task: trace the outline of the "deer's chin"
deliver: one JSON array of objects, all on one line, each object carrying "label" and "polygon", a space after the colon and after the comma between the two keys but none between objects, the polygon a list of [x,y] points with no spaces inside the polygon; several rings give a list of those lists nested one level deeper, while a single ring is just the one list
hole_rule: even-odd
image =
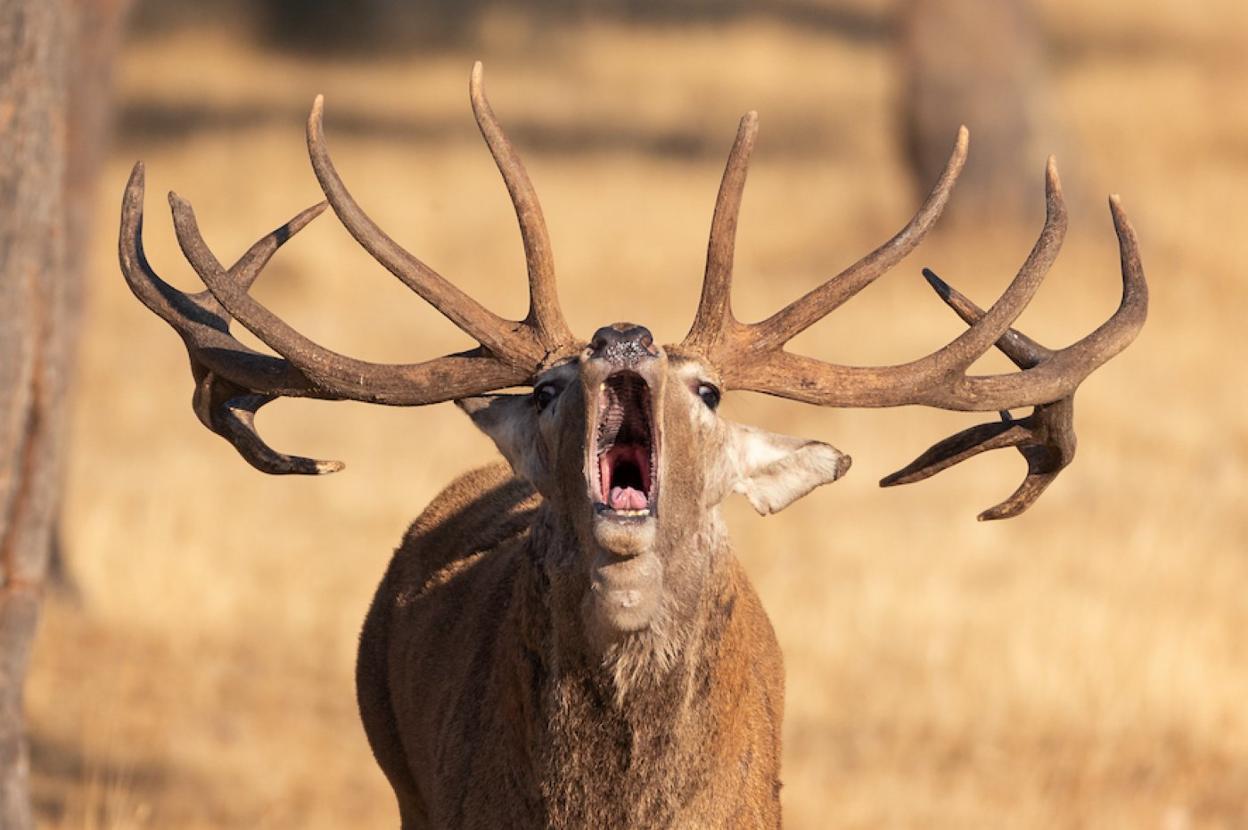
[{"label": "deer's chin", "polygon": [[663,588],[663,568],[658,556],[652,552],[622,558],[601,550],[592,565],[590,591],[586,609],[590,617],[591,627],[607,640],[615,635],[637,631],[649,627],[659,609]]},{"label": "deer's chin", "polygon": [[592,533],[597,547],[615,557],[626,558],[643,556],[653,550],[656,534],[656,520],[653,515],[629,517],[621,517],[603,510],[599,507],[595,511],[592,521]]}]

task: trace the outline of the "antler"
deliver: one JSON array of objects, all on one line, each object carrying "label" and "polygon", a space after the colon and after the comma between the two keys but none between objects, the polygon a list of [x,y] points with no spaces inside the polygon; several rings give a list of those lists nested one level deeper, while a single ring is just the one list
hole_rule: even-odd
[{"label": "antler", "polygon": [[[271,474],[323,474],[341,469],[341,463],[284,455],[269,448],[254,430],[254,415],[259,408],[279,396],[331,398],[288,361],[257,352],[240,343],[229,332],[230,320],[219,302],[207,291],[187,295],[162,280],[147,261],[142,242],[144,167],[140,161],[134,167],[123,196],[119,250],[121,269],[133,293],[146,306],[172,326],[182,338],[187,349],[195,384],[192,406],[203,425],[230,441],[249,464]],[[326,205],[322,203],[308,209],[257,242],[228,270],[231,277],[247,287],[277,248],[318,215]]]},{"label": "antler", "polygon": [[[494,117],[483,92],[481,63],[474,65],[469,94],[476,119],[513,199],[525,246],[530,288],[530,310],[524,321],[510,321],[493,314],[393,241],[359,207],[334,169],[322,133],[323,99],[318,95],[308,121],[308,145],[313,167],[328,201],[307,210],[255,244],[234,266],[226,271],[203,240],[190,204],[173,193],[169,195],[180,248],[209,291],[189,296],[172,288],[153,272],[142,250],[143,167],[136,165],[123,199],[120,251],[122,269],[135,295],[183,336],[197,383],[195,408],[205,425],[231,442],[252,465],[269,473],[324,473],[341,469],[341,464],[280,455],[263,443],[253,428],[254,411],[279,395],[356,400],[400,406],[419,406],[528,383],[537,372],[576,346],[559,309],[550,246],[538,201],[522,165]],[[480,344],[476,349],[415,364],[376,364],[342,355],[309,340],[250,296],[248,290],[276,249],[324,209],[328,203],[358,242],[393,274]],[[229,319],[234,318],[282,357],[273,357],[248,349],[229,334]]]},{"label": "antler", "polygon": [[[967,330],[936,352],[905,364],[881,367],[843,366],[792,354],[783,349],[791,339],[847,301],[912,251],[940,216],[966,159],[969,136],[963,126],[942,175],[911,221],[884,245],[763,321],[744,325],[732,315],[730,297],[734,235],[748,160],[758,128],[755,114],[743,117],[723,177],[715,209],[702,294],[695,321],[680,348],[700,353],[718,369],[726,387],[772,394],[819,405],[842,407],[884,407],[917,404],[952,410],[979,411],[1035,406],[1032,416],[1016,421],[1003,411],[1003,422],[972,428],[941,442],[905,469],[880,482],[886,486],[920,480],[980,452],[1002,446],[1018,446],[1030,465],[1027,479],[1011,498],[981,515],[981,519],[1005,518],[1023,512],[1071,459],[1074,451],[1072,395],[1082,380],[1133,341],[1147,314],[1147,292],[1135,235],[1116,196],[1109,204],[1119,238],[1124,292],[1118,310],[1094,332],[1062,350],[1050,351],[1010,328],[1035,293],[1057,255],[1066,231],[1067,215],[1054,158],[1046,166],[1046,219],[1036,244],[1008,288],[987,312],[980,309],[927,271],[928,280],[969,325]],[[996,343],[1022,370],[1011,374],[968,376],[969,367]]]}]

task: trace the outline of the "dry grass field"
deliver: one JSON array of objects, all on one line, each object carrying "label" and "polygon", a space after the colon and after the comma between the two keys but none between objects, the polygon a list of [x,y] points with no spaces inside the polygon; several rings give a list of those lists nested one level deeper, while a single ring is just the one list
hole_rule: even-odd
[{"label": "dry grass field", "polygon": [[[347,461],[347,471],[319,480],[266,477],[255,472],[193,418],[185,356],[175,335],[130,297],[114,264],[116,209],[130,164],[148,163],[148,253],[162,275],[184,288],[195,285],[174,241],[162,194],[171,188],[195,202],[205,235],[224,260],[320,196],[303,151],[303,119],[315,92],[327,94],[326,128],[339,168],[364,206],[406,246],[499,312],[520,315],[524,301],[522,252],[505,192],[472,123],[465,87],[472,59],[483,58],[493,105],[517,141],[544,202],[569,317],[580,333],[617,318],[646,322],[665,342],[682,336],[695,305],[714,190],[740,112],[756,107],[763,125],[740,225],[737,306],[745,319],[764,315],[876,245],[903,223],[915,206],[897,141],[898,76],[887,43],[771,18],[663,27],[590,22],[545,30],[497,16],[486,21],[476,48],[371,60],[275,56],[222,25],[134,39],[119,66],[121,132],[104,174],[75,422],[67,533],[83,601],[48,604],[28,691],[38,807],[46,828],[327,828],[395,826],[393,798],[371,757],[355,712],[352,669],[358,626],[392,548],[415,513],[455,474],[492,458],[493,447],[449,404],[414,411],[305,401],[274,404],[261,420],[275,447]],[[1117,251],[1103,195],[1119,191],[1140,235],[1153,298],[1149,323],[1136,344],[1087,381],[1078,399],[1079,459],[1027,515],[980,525],[974,514],[1008,495],[1023,474],[1017,453],[994,453],[913,487],[879,490],[875,481],[974,417],[917,410],[829,411],[743,394],[727,400],[729,417],[832,442],[855,457],[853,473],[769,520],[734,502],[727,508],[738,551],[769,609],[787,659],[784,796],[787,827],[1248,827],[1248,385],[1243,365],[1248,294],[1248,8],[1239,0],[1201,3],[1046,0],[1041,7],[1054,43],[1050,108],[1063,125],[1063,176],[1073,208],[1068,246],[1021,327],[1057,346],[1100,324],[1118,301]],[[414,360],[463,347],[463,337],[361,252],[329,215],[278,254],[256,292],[318,341],[371,360]],[[928,264],[981,302],[990,302],[1025,256],[1030,239],[986,229],[935,237],[910,260],[794,345],[828,360],[886,362],[928,352],[960,329],[917,276]],[[1034,160],[1039,226],[1043,157]]]}]

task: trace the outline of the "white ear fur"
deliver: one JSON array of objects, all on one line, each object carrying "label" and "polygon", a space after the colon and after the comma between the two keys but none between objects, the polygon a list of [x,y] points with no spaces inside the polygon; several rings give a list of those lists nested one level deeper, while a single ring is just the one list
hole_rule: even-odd
[{"label": "white ear fur", "polygon": [[537,413],[528,394],[499,394],[466,398],[454,401],[456,405],[468,415],[476,426],[491,439],[516,473],[536,486],[540,483],[544,470],[537,448],[539,442]]},{"label": "white ear fur", "polygon": [[736,478],[732,490],[744,495],[759,514],[768,515],[778,512],[810,492],[816,487],[833,481],[845,474],[851,463],[850,457],[825,443],[773,433],[740,424],[728,423],[731,433],[730,447],[736,469]]}]

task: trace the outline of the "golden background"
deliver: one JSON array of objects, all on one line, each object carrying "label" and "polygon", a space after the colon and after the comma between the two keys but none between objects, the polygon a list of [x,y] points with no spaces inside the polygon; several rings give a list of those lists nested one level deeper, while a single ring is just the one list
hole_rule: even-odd
[{"label": "golden background", "polygon": [[[309,401],[274,403],[259,420],[278,449],[348,461],[347,471],[321,479],[263,477],[193,418],[185,354],[175,334],[130,296],[116,267],[115,234],[121,190],[134,159],[147,162],[147,251],[158,272],[182,288],[197,288],[174,240],[162,193],[173,188],[194,203],[206,238],[224,261],[321,195],[306,160],[302,126],[314,94],[326,94],[326,130],[339,170],[361,203],[399,242],[496,311],[520,317],[525,303],[523,256],[507,196],[472,120],[465,90],[472,60],[483,59],[492,104],[522,154],[547,211],[567,316],[580,334],[620,318],[648,324],[663,342],[680,339],[693,316],[717,180],[740,113],[757,108],[762,126],[740,222],[735,303],[743,320],[766,315],[888,238],[918,205],[898,140],[900,77],[889,39],[759,12],[687,21],[547,20],[495,7],[462,46],[326,56],[267,48],[227,12],[135,31],[118,64],[118,133],[101,179],[74,431],[66,537],[82,600],[49,602],[28,690],[39,813],[49,828],[394,827],[397,811],[358,725],[351,672],[358,627],[390,552],[410,520],[450,478],[496,454],[449,403],[415,411]],[[1047,108],[1056,120],[1072,225],[1064,254],[1019,326],[1048,345],[1063,345],[1095,327],[1115,308],[1121,281],[1105,194],[1119,191],[1139,233],[1153,303],[1140,340],[1086,382],[1076,402],[1080,456],[1030,512],[1014,521],[977,524],[974,515],[1012,492],[1024,465],[1015,452],[992,453],[918,485],[881,491],[875,480],[978,417],[921,410],[831,411],[738,393],[724,404],[728,417],[833,443],[855,457],[849,477],[764,520],[736,501],[727,509],[736,547],[771,615],[787,660],[783,809],[788,827],[1238,827],[1248,822],[1248,398],[1242,361],[1248,294],[1248,8],[1239,0],[1188,3],[1045,0],[1038,5],[1049,45]],[[408,362],[468,346],[464,337],[364,254],[329,214],[278,253],[255,293],[315,340],[361,358]],[[961,329],[917,275],[928,264],[984,305],[1003,289],[1032,240],[983,228],[935,236],[908,261],[794,344],[797,350],[839,362],[895,362],[931,351]],[[854,7],[868,19],[886,20],[897,4],[867,0]],[[1041,218],[1043,151],[1034,158],[1036,222]]]}]

